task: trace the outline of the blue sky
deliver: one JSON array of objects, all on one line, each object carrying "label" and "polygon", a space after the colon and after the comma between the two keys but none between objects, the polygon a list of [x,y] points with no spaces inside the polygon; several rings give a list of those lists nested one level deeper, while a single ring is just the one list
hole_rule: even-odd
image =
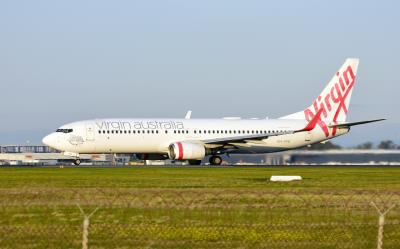
[{"label": "blue sky", "polygon": [[399,129],[400,119],[397,97],[400,92],[398,70],[400,66],[399,1],[162,1],[0,1],[0,84],[1,100],[0,144],[21,143],[40,143],[41,137],[65,123],[83,119],[111,117],[183,117],[188,109],[193,110],[193,118],[217,118],[225,116],[260,117],[277,117],[301,110],[312,102],[347,57],[358,57],[361,61],[349,113],[349,120],[354,121],[384,117],[388,118],[387,122],[354,128],[349,135],[336,139],[337,143],[348,146],[367,141],[393,140],[400,143]]}]

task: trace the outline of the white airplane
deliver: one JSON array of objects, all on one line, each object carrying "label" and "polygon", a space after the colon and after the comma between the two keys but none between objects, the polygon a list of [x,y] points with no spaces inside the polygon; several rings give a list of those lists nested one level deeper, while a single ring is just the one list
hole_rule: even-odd
[{"label": "white airplane", "polygon": [[221,154],[231,154],[269,153],[293,149],[325,141],[349,132],[351,126],[384,120],[380,119],[356,122],[345,122],[355,81],[359,59],[347,59],[325,88],[309,107],[301,111],[276,119],[246,119],[234,118],[212,119],[190,119],[191,111],[186,115],[185,119],[96,119],[76,122],[64,125],[52,133],[43,138],[43,143],[73,157],[77,166],[81,163],[79,154],[94,153],[134,153],[140,158],[150,160],[160,160],[164,159],[179,160],[188,160],[190,164],[200,164],[202,159],[206,156],[210,155],[209,162],[213,165],[218,165],[222,163]]}]

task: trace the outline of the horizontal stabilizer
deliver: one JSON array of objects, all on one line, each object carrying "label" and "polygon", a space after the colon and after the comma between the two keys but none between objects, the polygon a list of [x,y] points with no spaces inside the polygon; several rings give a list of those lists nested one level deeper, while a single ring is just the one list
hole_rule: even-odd
[{"label": "horizontal stabilizer", "polygon": [[332,124],[328,126],[331,128],[335,127],[338,128],[347,128],[352,126],[364,124],[386,120],[387,119],[377,119],[375,120],[371,120],[355,122],[342,123],[338,124]]}]

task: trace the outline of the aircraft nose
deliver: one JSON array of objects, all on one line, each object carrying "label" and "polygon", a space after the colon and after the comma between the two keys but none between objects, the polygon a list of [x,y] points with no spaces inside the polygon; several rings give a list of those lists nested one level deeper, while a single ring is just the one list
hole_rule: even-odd
[{"label": "aircraft nose", "polygon": [[56,140],[55,142],[55,138],[54,134],[50,134],[46,136],[42,139],[42,143],[48,146],[53,147],[54,147]]}]

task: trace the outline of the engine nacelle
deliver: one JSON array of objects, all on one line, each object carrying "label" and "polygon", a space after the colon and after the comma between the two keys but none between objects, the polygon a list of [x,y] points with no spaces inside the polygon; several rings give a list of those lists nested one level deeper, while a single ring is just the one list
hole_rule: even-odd
[{"label": "engine nacelle", "polygon": [[205,149],[204,145],[196,143],[186,142],[177,142],[170,144],[168,150],[168,155],[170,159],[175,160],[200,160],[204,158],[206,153],[206,149]]}]

